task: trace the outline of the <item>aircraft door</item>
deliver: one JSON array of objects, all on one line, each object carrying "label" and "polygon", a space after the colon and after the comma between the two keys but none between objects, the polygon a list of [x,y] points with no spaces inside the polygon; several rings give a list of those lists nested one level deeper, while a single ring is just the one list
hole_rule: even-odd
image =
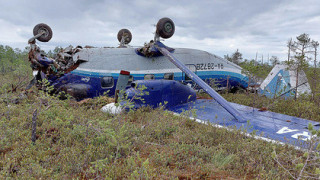
[{"label": "aircraft door", "polygon": [[[190,70],[196,74],[197,74],[196,65],[194,64],[186,64],[184,65],[190,69],[188,70]],[[191,81],[191,80],[183,71],[182,73],[182,80],[187,81]]]}]

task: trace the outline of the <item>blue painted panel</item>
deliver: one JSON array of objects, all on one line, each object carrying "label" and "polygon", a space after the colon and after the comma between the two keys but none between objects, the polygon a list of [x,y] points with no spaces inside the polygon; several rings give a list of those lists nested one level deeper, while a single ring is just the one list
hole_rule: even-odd
[{"label": "blue painted panel", "polygon": [[[76,69],[70,73],[66,74],[59,78],[55,76],[51,76],[48,78],[52,85],[57,89],[64,85],[69,84],[82,84],[91,85],[87,93],[88,98],[91,98],[108,93],[109,96],[113,96],[115,91],[115,87],[109,88],[102,88],[101,85],[100,78],[107,76],[112,76],[114,79],[114,84],[116,84],[119,73],[106,73],[86,71]],[[227,78],[229,78],[229,86],[240,86],[246,89],[247,85],[246,77],[241,74],[225,71],[198,71],[197,73],[201,79],[205,79],[205,80],[209,85],[210,79],[214,79],[218,87],[227,87]],[[182,76],[183,72],[174,73],[175,80],[182,81],[184,77]],[[144,74],[131,74],[134,78],[134,80],[144,80]],[[163,79],[165,73],[155,73],[155,79]]]},{"label": "blue painted panel", "polygon": [[231,106],[230,106],[228,102],[214,90],[205,82],[197,75],[193,72],[187,67],[179,60],[175,57],[167,50],[160,45],[164,45],[159,41],[158,40],[155,44],[159,51],[170,60],[171,64],[172,63],[178,68],[182,71],[189,77],[206,92],[213,98],[226,110],[231,114],[232,114],[234,118],[243,123],[244,119],[240,113],[235,109]]},{"label": "blue painted panel", "polygon": [[[230,103],[233,107],[243,114],[245,118],[250,123],[243,123],[239,122],[223,108],[214,100],[197,100],[197,101],[190,103],[179,105],[175,107],[170,108],[170,110],[179,113],[183,112],[187,109],[196,109],[196,118],[223,126],[230,127],[235,127],[238,129],[246,129],[250,133],[255,131],[259,135],[263,137],[290,144],[298,146],[304,146],[300,144],[304,140],[298,140],[297,137],[301,136],[301,139],[310,138],[311,134],[308,132],[307,127],[309,123],[313,124],[317,130],[319,127],[319,122],[312,121],[304,119],[281,114],[267,111],[261,112],[254,108],[234,103]],[[190,113],[190,117],[192,116]]]},{"label": "blue painted panel", "polygon": [[[202,79],[205,79],[207,83],[210,83],[210,79],[214,79],[218,87],[226,87],[227,85],[227,79],[229,79],[229,86],[239,86],[245,89],[248,85],[247,81],[247,77],[241,74],[225,71],[197,71],[197,75]],[[100,78],[106,76],[113,76],[116,80],[119,75],[118,73],[103,73],[91,72],[79,70],[75,70],[70,73],[72,74],[82,76],[86,76],[94,78]],[[182,72],[177,72],[179,73],[174,73],[174,79],[178,81],[183,81]],[[144,74],[131,74],[134,78],[134,80],[143,80],[144,78]],[[163,79],[165,73],[154,73],[155,75],[155,79]]]},{"label": "blue painted panel", "polygon": [[101,81],[100,77],[94,76],[90,76],[78,75],[70,73],[69,73],[57,79],[53,76],[48,78],[49,81],[54,88],[59,91],[60,90],[65,86],[73,84],[76,85],[83,84],[81,85],[86,85],[90,87],[87,91],[87,97],[85,98],[91,98],[102,95],[107,92],[110,96],[114,95],[115,91],[115,86],[117,82],[117,78],[114,77],[114,86],[109,88],[102,88],[101,85]]},{"label": "blue painted panel", "polygon": [[294,91],[290,91],[291,87],[290,82],[290,78],[289,71],[287,70],[281,69],[276,75],[264,89],[265,90],[260,90],[260,94],[266,95],[267,97],[272,98],[282,95],[284,97],[291,97],[294,95]]},{"label": "blue painted panel", "polygon": [[[144,106],[158,107],[159,104],[166,105],[166,107],[172,107],[177,105],[186,103],[190,101],[196,101],[196,94],[194,90],[188,86],[184,85],[179,82],[172,80],[142,80],[140,81],[134,81],[134,84],[138,84],[136,88],[130,88],[126,90],[127,98],[132,100],[136,108]],[[145,87],[146,89],[141,94],[140,87]],[[148,92],[147,94],[144,92]],[[143,99],[143,101],[140,100]]]},{"label": "blue painted panel", "polygon": [[[227,71],[197,71],[197,75],[203,79],[211,79],[209,78],[220,80],[226,80],[229,76],[229,80],[233,80],[238,81],[239,84],[242,84],[242,86],[247,86],[248,78],[245,76],[241,74],[236,73]],[[111,76],[118,77],[119,75],[119,73],[99,73],[95,72],[78,70],[75,70],[70,73],[85,76],[94,77]],[[182,72],[175,72],[174,74],[175,80],[182,80]],[[135,73],[131,74],[131,75],[137,78],[144,78],[144,75],[146,74],[133,74]],[[156,77],[163,78],[163,77],[165,73],[154,73]]]}]

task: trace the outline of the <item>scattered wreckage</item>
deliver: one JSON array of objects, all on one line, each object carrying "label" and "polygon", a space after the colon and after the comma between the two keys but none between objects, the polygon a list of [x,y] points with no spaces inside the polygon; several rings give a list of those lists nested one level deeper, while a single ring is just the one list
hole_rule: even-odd
[{"label": "scattered wreckage", "polygon": [[[34,82],[46,78],[57,92],[66,92],[79,100],[104,94],[115,95],[116,99],[125,97],[134,103],[134,108],[146,106],[156,107],[163,105],[169,110],[179,114],[191,108],[195,110],[197,121],[213,123],[220,127],[235,127],[239,129],[245,129],[249,133],[254,132],[259,135],[254,137],[270,141],[275,141],[305,147],[307,146],[299,143],[303,141],[309,141],[312,136],[306,129],[309,123],[318,128],[320,123],[308,120],[267,111],[259,111],[254,108],[228,102],[208,85],[208,78],[216,79],[220,87],[248,87],[248,78],[241,73],[241,67],[215,55],[199,50],[178,48],[174,49],[166,46],[160,42],[160,38],[170,38],[175,30],[173,21],[168,18],[161,18],[158,23],[154,39],[140,48],[132,48],[127,46],[132,38],[130,31],[124,29],[119,32],[117,37],[120,43],[119,48],[94,48],[68,47],[54,60],[43,56],[40,50],[35,44],[35,39],[45,42],[49,41],[52,36],[52,31],[49,26],[42,24],[36,26],[34,30],[34,37],[29,40],[31,47],[29,56],[33,69],[37,71]],[[187,84],[194,83],[214,98],[210,100],[197,99],[195,91]],[[120,101],[120,107],[112,103],[105,106],[102,110],[108,112],[119,113],[126,106],[125,101]],[[141,93],[142,89],[149,93]],[[125,93],[118,96],[121,91]],[[190,113],[190,118],[195,114]]]},{"label": "scattered wreckage", "polygon": [[42,42],[47,42],[51,39],[53,34],[51,28],[47,25],[42,23],[35,26],[33,30],[34,37],[33,37],[28,40],[28,44],[30,45],[30,50],[28,56],[29,60],[31,63],[31,67],[34,72],[35,77],[30,83],[27,88],[28,89],[39,81],[43,79],[49,78],[53,76],[57,78],[61,77],[65,74],[70,72],[75,69],[79,66],[80,62],[74,62],[72,57],[75,53],[79,52],[82,47],[78,45],[75,49],[71,45],[63,50],[57,54],[57,58],[55,59],[48,58],[42,50],[36,44],[36,39]]}]

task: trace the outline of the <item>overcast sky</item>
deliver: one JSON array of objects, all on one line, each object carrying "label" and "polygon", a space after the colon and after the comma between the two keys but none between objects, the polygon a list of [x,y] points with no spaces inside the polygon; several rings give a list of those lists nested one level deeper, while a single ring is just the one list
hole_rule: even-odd
[{"label": "overcast sky", "polygon": [[175,34],[164,42],[167,46],[200,49],[221,56],[234,53],[238,48],[245,59],[254,59],[257,51],[259,60],[263,54],[265,60],[273,55],[278,56],[281,60],[285,60],[287,55],[286,43],[290,38],[294,38],[303,33],[309,34],[312,39],[320,41],[320,0],[209,0],[163,0],[159,1],[155,0],[63,0],[48,1],[42,0],[0,0],[0,44],[22,49],[27,45],[27,40],[33,36],[32,31],[34,26],[39,23],[47,23],[52,29],[54,34],[52,40],[46,43],[37,43],[46,51],[57,46],[65,47],[69,45],[90,45],[100,47],[110,46],[114,47],[118,45],[116,35],[120,29],[127,28],[132,32],[133,38],[130,44],[134,46],[140,46],[154,37],[155,25],[160,18],[165,17],[171,18],[176,26]]}]

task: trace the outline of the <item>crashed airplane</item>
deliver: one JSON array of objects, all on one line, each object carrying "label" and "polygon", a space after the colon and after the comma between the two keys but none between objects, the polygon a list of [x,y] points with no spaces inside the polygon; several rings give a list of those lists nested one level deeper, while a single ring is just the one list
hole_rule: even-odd
[{"label": "crashed airplane", "polygon": [[[131,72],[131,81],[137,80],[158,79],[162,79],[182,81],[188,83],[192,82],[190,78],[166,59],[154,46],[155,42],[159,42],[160,38],[169,38],[174,34],[175,28],[173,22],[168,18],[164,18],[158,21],[156,37],[149,43],[140,48],[132,48],[128,45],[132,38],[130,31],[126,29],[120,30],[117,37],[121,45],[117,48],[99,48],[85,47],[83,48],[79,46],[75,48],[69,47],[63,50],[54,61],[53,60],[41,55],[40,50],[35,43],[35,39],[44,42],[50,41],[52,35],[52,31],[50,27],[45,24],[39,24],[35,27],[33,32],[35,36],[28,41],[31,46],[29,58],[33,65],[33,70],[37,72],[37,80],[41,80],[45,76],[57,91],[64,91],[78,99],[90,98],[104,94],[114,95],[115,89],[120,70],[126,70]],[[246,76],[241,73],[242,68],[237,65],[222,58],[204,51],[192,49],[180,48],[175,49],[164,46],[164,48],[173,54],[178,58],[190,69],[202,79],[209,83],[214,79],[216,84],[220,87],[227,87],[235,89],[239,87],[246,88],[248,85]]]},{"label": "crashed airplane", "polygon": [[[36,72],[35,77],[29,87],[40,79],[47,79],[57,92],[64,91],[79,100],[96,96],[106,93],[113,95],[118,99],[118,92],[123,91],[125,96],[119,95],[120,99],[124,97],[131,99],[135,108],[146,106],[157,107],[163,104],[168,110],[178,113],[195,108],[197,121],[213,123],[220,127],[234,127],[258,134],[260,139],[285,143],[306,147],[299,142],[308,142],[312,136],[307,130],[308,124],[319,127],[320,123],[308,120],[267,111],[262,112],[250,107],[228,102],[207,84],[211,78],[216,79],[220,87],[240,87],[247,88],[249,79],[241,73],[241,67],[219,57],[200,50],[178,48],[174,49],[166,46],[160,42],[160,37],[169,38],[174,34],[175,28],[171,19],[163,18],[158,21],[154,40],[140,48],[132,48],[128,45],[132,38],[131,32],[125,29],[119,31],[118,36],[121,45],[117,48],[98,48],[84,47],[68,48],[61,52],[56,60],[45,57],[35,43],[36,39],[43,42],[49,41],[52,36],[52,30],[45,24],[39,24],[34,29],[34,37],[28,41],[31,47],[29,58]],[[126,107],[125,101],[120,101],[120,107],[113,103],[106,106],[101,110],[111,112],[118,112]],[[193,88],[197,86],[209,94],[213,99],[205,100],[196,98],[196,94]],[[148,93],[141,93],[143,86]],[[197,85],[189,87],[188,83]]]}]

